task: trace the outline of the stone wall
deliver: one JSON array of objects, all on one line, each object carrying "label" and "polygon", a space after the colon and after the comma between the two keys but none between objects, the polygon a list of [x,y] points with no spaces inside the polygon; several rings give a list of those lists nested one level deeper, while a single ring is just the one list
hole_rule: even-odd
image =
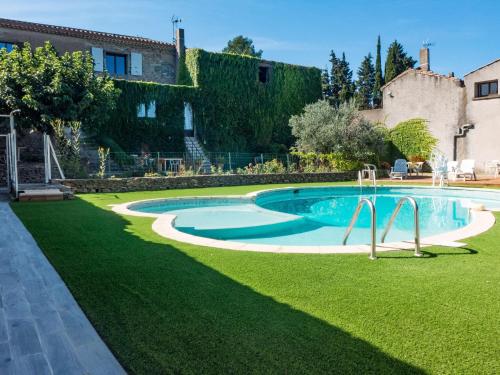
[{"label": "stone wall", "polygon": [[354,180],[356,179],[357,172],[354,171],[350,172],[320,173],[267,174],[255,175],[217,175],[182,177],[149,177],[127,178],[97,179],[78,179],[56,180],[52,182],[60,183],[70,188],[76,193],[117,192],[178,189],[195,188],[229,186],[286,183],[330,182]]},{"label": "stone wall", "polygon": [[[485,97],[477,98],[475,92],[475,84],[487,81],[500,80],[500,61],[497,61],[468,74],[464,77],[467,93],[467,123],[473,124],[474,128],[469,131],[464,138],[457,138],[459,159],[472,159],[476,160],[476,168],[481,171],[485,169],[485,164],[490,160],[500,160],[499,142],[500,138],[500,95],[492,95]],[[491,171],[484,170],[489,174]]]},{"label": "stone wall", "polygon": [[425,72],[413,70],[409,70],[383,87],[383,108],[378,110],[365,112],[365,117],[372,120],[376,119],[385,123],[390,129],[400,122],[419,117],[427,120],[430,132],[439,140],[438,148],[445,153],[449,160],[453,160],[454,136],[460,125],[465,124],[465,89],[461,81],[453,77],[446,77],[430,72]]},{"label": "stone wall", "polygon": [[0,41],[18,44],[29,42],[33,48],[41,46],[47,41],[51,43],[59,53],[78,51],[86,51],[91,52],[92,47],[102,48],[105,52],[123,54],[127,56],[127,69],[130,74],[130,53],[142,53],[143,61],[142,66],[143,74],[139,76],[129,74],[115,77],[130,80],[151,81],[160,83],[171,84],[175,83],[176,79],[176,53],[175,46],[153,46],[135,45],[124,43],[113,43],[97,40],[93,40],[60,35],[5,28],[0,28]]}]

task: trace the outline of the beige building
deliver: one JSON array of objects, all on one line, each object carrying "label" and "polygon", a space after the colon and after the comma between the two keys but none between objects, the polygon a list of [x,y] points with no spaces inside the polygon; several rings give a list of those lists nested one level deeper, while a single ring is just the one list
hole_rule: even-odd
[{"label": "beige building", "polygon": [[430,70],[430,58],[428,49],[422,49],[420,56],[420,68],[407,70],[382,87],[383,108],[364,111],[365,116],[371,120],[385,123],[389,127],[393,127],[399,122],[418,117],[427,119],[430,131],[439,139],[438,148],[445,153],[449,160],[476,159],[478,171],[482,171],[489,160],[500,159],[500,97],[498,93],[498,80],[500,76],[500,59],[465,75],[464,80],[456,78],[452,74],[446,75],[438,74]]},{"label": "beige building", "polygon": [[89,51],[94,59],[96,73],[106,71],[114,77],[130,80],[150,81],[162,83],[175,83],[176,75],[177,51],[184,49],[184,37],[183,30],[178,30],[177,46],[173,44],[141,37],[115,34],[81,29],[5,19],[0,18],[0,46],[11,50],[15,44],[21,46],[24,42],[28,42],[34,47],[42,46],[46,41],[50,41],[59,53],[78,51]]}]

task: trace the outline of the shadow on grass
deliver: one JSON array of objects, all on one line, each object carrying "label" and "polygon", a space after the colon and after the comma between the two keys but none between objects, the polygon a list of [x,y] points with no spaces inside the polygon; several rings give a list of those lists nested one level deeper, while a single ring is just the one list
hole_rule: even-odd
[{"label": "shadow on grass", "polygon": [[434,251],[422,250],[421,248],[422,257],[414,257],[414,250],[402,251],[399,253],[401,254],[396,256],[392,255],[385,255],[389,253],[377,253],[377,257],[380,259],[406,259],[412,258],[417,260],[426,259],[430,259],[435,258],[439,256],[453,256],[470,255],[474,255],[479,252],[476,250],[464,247],[458,248],[450,248],[450,251],[438,252]]},{"label": "shadow on grass", "polygon": [[61,275],[93,324],[127,370],[137,374],[176,373],[373,373],[421,374],[423,370],[385,354],[373,345],[319,319],[258,293],[194,259],[172,245],[167,244],[151,232],[151,218],[135,218],[132,224],[125,218],[76,198],[73,202],[18,205],[14,208],[37,240],[49,259]]}]

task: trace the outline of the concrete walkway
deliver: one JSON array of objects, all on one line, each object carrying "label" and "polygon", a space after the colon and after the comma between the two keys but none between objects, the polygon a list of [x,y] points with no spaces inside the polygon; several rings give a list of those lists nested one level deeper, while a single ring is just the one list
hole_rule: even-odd
[{"label": "concrete walkway", "polygon": [[32,237],[12,211],[7,202],[0,202],[0,374],[34,374],[38,375],[49,374],[126,374],[120,365],[95,331],[61,279],[45,257]]}]

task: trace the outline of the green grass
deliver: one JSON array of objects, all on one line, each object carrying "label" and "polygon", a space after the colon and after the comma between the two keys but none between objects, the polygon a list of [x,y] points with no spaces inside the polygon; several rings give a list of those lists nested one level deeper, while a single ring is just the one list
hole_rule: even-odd
[{"label": "green grass", "polygon": [[414,373],[491,374],[500,372],[500,225],[496,224],[489,232],[469,240],[464,248],[425,248],[426,258],[413,258],[411,252],[381,253],[378,261],[369,261],[366,255],[328,255],[278,254],[228,251],[194,246],[164,239],[151,230],[152,218],[118,216],[107,205],[140,199],[186,195],[242,194],[269,186],[246,186],[241,187],[135,193],[82,195],[71,201],[36,203],[17,203],[12,206],[63,278],[89,318],[128,372],[140,374],[171,373],[346,373],[409,374]]}]

